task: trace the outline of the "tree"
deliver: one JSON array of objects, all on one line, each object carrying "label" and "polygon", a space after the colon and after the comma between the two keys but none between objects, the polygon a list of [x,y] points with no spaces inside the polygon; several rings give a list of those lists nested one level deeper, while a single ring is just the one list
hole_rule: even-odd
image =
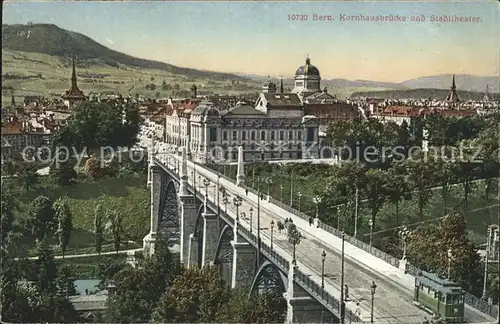
[{"label": "tree", "polygon": [[21,186],[28,192],[38,184],[39,184],[40,180],[39,179],[39,175],[35,172],[37,171],[35,166],[31,164],[25,163],[21,169],[18,176],[18,180]]},{"label": "tree", "polygon": [[407,171],[408,179],[412,189],[415,193],[417,200],[419,211],[420,220],[423,220],[423,210],[432,195],[432,188],[435,182],[436,174],[435,164],[431,162],[423,156],[414,156],[407,160],[403,164]]},{"label": "tree", "polygon": [[386,185],[386,190],[388,194],[388,200],[395,205],[396,211],[396,226],[399,226],[399,206],[402,200],[410,197],[409,189],[409,185],[406,179],[403,168],[399,165],[395,165],[390,169],[388,171]]},{"label": "tree", "polygon": [[13,227],[14,217],[14,212],[17,208],[17,203],[15,197],[12,193],[11,189],[7,186],[6,182],[2,182],[1,187],[1,229],[0,227],[1,235],[1,242],[3,243],[7,238]]},{"label": "tree", "polygon": [[113,277],[117,289],[114,295],[108,304],[108,309],[107,320],[111,322],[145,322],[149,321],[152,311],[156,307],[161,296],[168,290],[175,276],[180,275],[180,264],[178,258],[173,256],[168,247],[167,237],[163,236],[158,238],[155,248],[155,253],[151,258],[147,258],[142,266],[135,268],[127,267],[119,272]]},{"label": "tree", "polygon": [[65,186],[71,184],[77,176],[77,174],[74,168],[74,162],[68,156],[67,159],[64,155],[64,152],[59,152],[59,158],[57,161],[55,160],[52,161],[49,167],[49,174],[53,182],[59,185]]},{"label": "tree", "polygon": [[101,204],[97,205],[94,211],[94,224],[95,244],[95,248],[96,252],[100,255],[102,250],[102,245],[104,237],[103,238],[104,233],[103,214],[103,210]]},{"label": "tree", "polygon": [[443,200],[443,216],[447,215],[447,204],[449,193],[451,186],[457,178],[457,172],[458,174],[457,166],[454,155],[454,148],[442,147],[441,152],[437,157],[436,162],[436,169],[440,171],[436,173],[437,182],[441,187],[441,196]]},{"label": "tree", "polygon": [[85,164],[84,169],[88,177],[94,180],[96,180],[100,178],[104,175],[104,171],[102,165],[102,160],[93,155],[88,159],[87,160]]},{"label": "tree", "polygon": [[291,223],[288,226],[288,232],[287,234],[288,240],[293,246],[293,261],[296,265],[296,245],[301,243],[302,234],[298,231],[298,230],[295,224]]},{"label": "tree", "polygon": [[107,219],[111,221],[111,227],[113,239],[113,241],[116,253],[119,251],[123,232],[122,221],[122,215],[118,213],[115,211],[109,211],[107,214]]},{"label": "tree", "polygon": [[152,318],[153,322],[173,322],[177,323],[210,322],[214,322],[218,311],[229,299],[231,295],[230,289],[219,276],[218,268],[211,266],[206,266],[202,268],[195,267],[186,269],[181,275],[175,278],[170,289],[163,295],[153,313]]},{"label": "tree", "polygon": [[28,209],[27,220],[27,224],[31,227],[33,236],[39,240],[48,235],[52,231],[56,230],[56,221],[52,201],[48,197],[44,196],[40,196],[33,200]]},{"label": "tree", "polygon": [[55,145],[64,146],[82,151],[85,148],[89,155],[93,152],[100,152],[102,147],[110,147],[115,149],[119,146],[130,147],[134,145],[137,140],[136,138],[139,128],[139,113],[137,104],[128,103],[89,101],[78,106],[78,107],[68,119],[67,124],[55,137]]},{"label": "tree", "polygon": [[[409,262],[424,270],[434,272],[445,277],[448,275],[448,268],[452,279],[458,282],[461,286],[470,291],[474,287],[481,287],[480,282],[481,275],[480,266],[480,258],[474,245],[467,236],[467,225],[464,216],[459,214],[455,214],[448,216],[440,221],[437,225],[431,224],[422,225],[410,234],[407,239],[407,255]],[[448,258],[448,250],[451,250],[451,259]]]},{"label": "tree", "polygon": [[72,215],[68,205],[67,200],[59,198],[54,202],[54,208],[55,216],[58,222],[58,227],[57,234],[59,242],[60,247],[62,252],[63,258],[69,243],[71,232],[73,227],[72,220]]},{"label": "tree", "polygon": [[55,293],[57,290],[56,280],[57,276],[57,267],[54,260],[53,252],[48,242],[47,237],[45,237],[38,243],[37,252],[38,259],[36,261],[37,277],[36,284],[41,293]]},{"label": "tree", "polygon": [[248,292],[240,289],[232,289],[229,301],[221,307],[217,314],[216,322],[221,323],[283,323],[285,319],[287,307],[286,301],[282,295],[273,293],[255,294],[248,298]]},{"label": "tree", "polygon": [[474,186],[473,180],[477,178],[479,167],[478,161],[474,161],[472,160],[475,154],[473,142],[468,141],[464,141],[460,143],[460,158],[455,162],[458,172],[457,176],[462,184],[464,195],[464,205],[466,209],[468,205],[468,197]]},{"label": "tree", "polygon": [[73,269],[70,264],[64,263],[59,266],[56,282],[58,291],[61,295],[66,297],[76,295],[76,288],[74,283],[76,279]]},{"label": "tree", "polygon": [[371,210],[370,238],[370,242],[373,242],[373,230],[375,227],[376,217],[381,208],[386,200],[386,196],[387,192],[386,188],[387,176],[387,172],[381,170],[375,169],[371,169],[366,172],[365,183],[363,187],[365,193],[367,198],[368,205]]}]

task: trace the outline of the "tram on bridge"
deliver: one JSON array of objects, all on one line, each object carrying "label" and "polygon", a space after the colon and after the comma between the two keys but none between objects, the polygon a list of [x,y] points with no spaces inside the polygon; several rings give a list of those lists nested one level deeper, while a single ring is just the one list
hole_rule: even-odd
[{"label": "tram on bridge", "polygon": [[414,300],[414,304],[424,310],[434,315],[447,323],[465,323],[464,312],[464,299],[465,291],[458,285],[450,280],[441,278],[435,274],[422,271],[415,277]]}]

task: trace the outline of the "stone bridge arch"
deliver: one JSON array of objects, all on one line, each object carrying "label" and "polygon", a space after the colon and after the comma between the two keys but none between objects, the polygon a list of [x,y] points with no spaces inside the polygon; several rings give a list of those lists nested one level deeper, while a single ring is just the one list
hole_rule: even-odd
[{"label": "stone bridge arch", "polygon": [[167,179],[167,183],[164,190],[162,192],[160,214],[158,218],[158,235],[167,235],[169,247],[172,247],[176,245],[180,245],[180,205],[178,200],[177,187],[175,182],[171,179]]},{"label": "stone bridge arch", "polygon": [[215,256],[214,263],[219,269],[222,279],[228,283],[231,283],[232,277],[232,267],[234,250],[231,243],[234,239],[234,231],[232,227],[228,225],[225,225],[222,230],[219,237],[216,251]]},{"label": "stone bridge arch", "polygon": [[281,272],[279,268],[269,261],[265,261],[260,267],[257,272],[252,283],[249,294],[249,297],[255,294],[261,294],[261,293],[281,295],[287,291],[288,281],[287,277]]}]

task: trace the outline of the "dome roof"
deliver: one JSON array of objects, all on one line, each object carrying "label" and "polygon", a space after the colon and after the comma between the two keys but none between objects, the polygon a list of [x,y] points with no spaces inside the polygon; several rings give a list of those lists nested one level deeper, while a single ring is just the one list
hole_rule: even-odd
[{"label": "dome roof", "polygon": [[208,101],[202,101],[201,103],[197,105],[195,109],[191,112],[192,115],[211,116],[219,116],[219,111],[212,102]]},{"label": "dome roof", "polygon": [[313,76],[320,76],[320,74],[319,70],[315,66],[310,63],[310,59],[308,57],[306,60],[306,64],[298,68],[295,74],[296,76],[300,75]]}]

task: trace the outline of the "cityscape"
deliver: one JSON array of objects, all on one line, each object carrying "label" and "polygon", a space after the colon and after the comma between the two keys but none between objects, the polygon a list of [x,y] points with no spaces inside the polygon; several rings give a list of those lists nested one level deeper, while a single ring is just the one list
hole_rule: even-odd
[{"label": "cityscape", "polygon": [[498,2],[258,2],[175,2],[14,2],[3,3],[1,141],[2,191],[1,322],[14,323],[500,323],[500,27]]}]

